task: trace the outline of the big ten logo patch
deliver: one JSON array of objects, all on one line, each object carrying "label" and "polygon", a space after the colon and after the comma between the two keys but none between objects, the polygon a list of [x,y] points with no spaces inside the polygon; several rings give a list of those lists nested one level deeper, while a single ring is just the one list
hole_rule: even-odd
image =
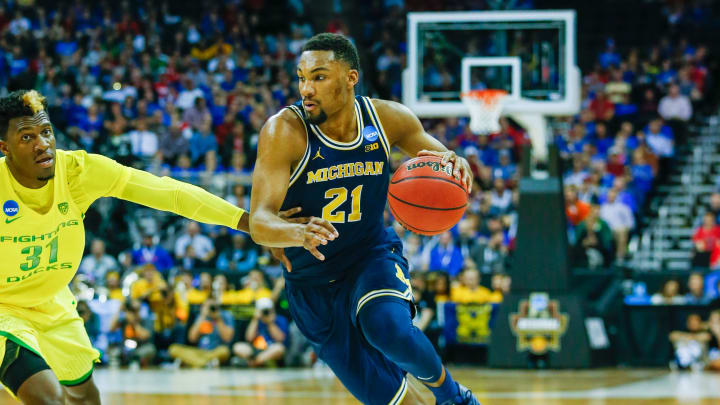
[{"label": "big ten logo patch", "polygon": [[376,150],[379,148],[379,144],[376,142],[365,146],[365,152],[369,152],[375,150]]}]

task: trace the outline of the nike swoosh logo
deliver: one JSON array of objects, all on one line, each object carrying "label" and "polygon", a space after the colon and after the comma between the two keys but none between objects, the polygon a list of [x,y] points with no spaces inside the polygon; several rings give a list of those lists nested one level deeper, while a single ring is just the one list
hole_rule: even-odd
[{"label": "nike swoosh logo", "polygon": [[425,378],[417,376],[416,378],[420,380],[428,381],[429,380],[433,378],[433,376],[432,376]]},{"label": "nike swoosh logo", "polygon": [[9,224],[21,218],[22,217],[18,217],[14,218],[6,218],[5,222],[7,223],[5,224]]}]

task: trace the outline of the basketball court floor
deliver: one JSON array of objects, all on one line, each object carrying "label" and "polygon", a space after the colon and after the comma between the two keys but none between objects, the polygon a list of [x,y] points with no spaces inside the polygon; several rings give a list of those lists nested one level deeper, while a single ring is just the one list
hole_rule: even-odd
[{"label": "basketball court floor", "polygon": [[[704,405],[720,403],[720,374],[684,372],[672,372],[661,370],[618,370],[614,369],[575,371],[530,371],[457,368],[450,370],[456,378],[474,389],[483,405],[552,405],[581,404],[596,405],[651,404],[664,405],[671,404]],[[213,370],[147,370],[135,371],[115,369],[98,369],[94,375],[102,393],[104,404],[195,405],[215,404],[340,405],[359,404],[344,389],[329,371],[305,369],[257,370],[221,369]],[[0,405],[17,403],[3,391],[0,395]]]}]

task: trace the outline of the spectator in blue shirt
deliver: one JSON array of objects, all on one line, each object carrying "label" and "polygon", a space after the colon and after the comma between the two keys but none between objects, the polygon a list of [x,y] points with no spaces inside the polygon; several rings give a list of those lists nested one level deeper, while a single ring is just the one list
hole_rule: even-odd
[{"label": "spectator in blue shirt", "polygon": [[661,118],[656,117],[648,124],[644,130],[646,135],[646,143],[655,154],[662,158],[672,157],[674,153],[674,135],[672,130],[669,126],[664,124]]},{"label": "spectator in blue shirt", "polygon": [[[223,95],[218,95],[213,98],[211,104],[208,109],[212,118],[212,126],[214,127],[221,124],[225,117],[227,110],[227,106],[226,99]],[[229,74],[229,72],[226,73]]]},{"label": "spectator in blue shirt", "polygon": [[627,150],[630,151],[637,149],[640,146],[645,146],[649,147],[647,144],[647,138],[645,132],[642,130],[637,130],[634,135],[630,136],[627,141],[626,146]]},{"label": "spectator in blue shirt", "polygon": [[246,236],[241,233],[237,233],[232,236],[233,246],[224,251],[219,256],[216,265],[219,271],[237,273],[247,273],[257,265],[257,251],[247,243]]},{"label": "spectator in blue shirt", "polygon": [[490,146],[489,136],[485,135],[482,135],[477,138],[477,144],[478,156],[480,160],[484,165],[489,166],[495,166],[498,162],[498,151]]},{"label": "spectator in blue shirt", "polygon": [[657,75],[656,80],[660,84],[665,85],[669,84],[674,81],[677,76],[677,72],[672,68],[671,60],[667,59],[662,62],[662,71]]},{"label": "spectator in blue shirt", "polygon": [[205,120],[201,126],[200,131],[194,131],[190,141],[191,160],[196,165],[204,161],[205,154],[209,151],[213,151],[217,152],[218,148],[216,137],[211,130],[211,120]]},{"label": "spectator in blue shirt", "polygon": [[609,149],[613,146],[614,140],[608,136],[606,124],[603,122],[598,122],[595,126],[595,131],[593,137],[590,139],[597,149],[597,153],[605,157],[606,157]]},{"label": "spectator in blue shirt", "polygon": [[516,171],[516,166],[511,163],[511,158],[509,150],[501,150],[499,153],[499,164],[493,170],[493,177],[498,178],[505,180],[510,180],[514,175]]},{"label": "spectator in blue shirt", "polygon": [[22,50],[20,46],[13,47],[12,55],[9,59],[9,76],[14,77],[18,75],[27,71],[29,67],[29,62],[27,58],[23,56]]},{"label": "spectator in blue shirt", "polygon": [[59,56],[64,57],[68,57],[72,55],[77,51],[78,47],[77,42],[72,40],[71,36],[71,32],[66,30],[63,40],[58,42],[55,47],[55,51]]},{"label": "spectator in blue shirt", "polygon": [[615,44],[614,40],[608,38],[607,42],[607,46],[605,51],[599,55],[599,62],[603,69],[606,69],[611,66],[615,66],[619,65],[620,61],[620,57],[615,48]]},{"label": "spectator in blue shirt", "polygon": [[460,248],[454,244],[450,232],[443,232],[440,236],[436,245],[430,252],[430,259],[429,270],[434,271],[441,270],[446,272],[452,277],[458,276],[464,261],[462,252]]},{"label": "spectator in blue shirt", "polygon": [[570,131],[568,135],[568,139],[565,139],[561,136],[557,136],[555,142],[561,155],[566,159],[571,155],[582,153],[584,145],[588,141],[586,137],[586,126],[581,123],[576,123]]},{"label": "spectator in blue shirt", "polygon": [[166,274],[172,267],[174,263],[172,258],[168,251],[161,246],[155,243],[154,238],[152,234],[147,233],[143,235],[142,242],[140,246],[132,250],[131,254],[133,265],[143,265],[147,263],[152,263],[159,272]]},{"label": "spectator in blue shirt", "polygon": [[289,324],[288,319],[281,315],[276,315],[273,300],[264,296],[256,301],[256,311],[251,321],[246,330],[245,337],[245,341],[236,343],[233,347],[233,353],[252,367],[262,366],[282,359],[285,353],[287,345],[289,333]]},{"label": "spectator in blue shirt", "polygon": [[[636,200],[632,193],[628,192],[626,186],[626,182],[624,177],[615,177],[612,188],[618,193],[616,199],[620,202],[625,204],[634,212],[632,213],[637,213],[638,205]],[[607,193],[600,197],[599,203],[602,204],[607,201]]]},{"label": "spectator in blue shirt", "polygon": [[631,166],[631,172],[633,179],[633,187],[643,194],[649,192],[652,186],[653,178],[653,173],[652,168],[648,163],[645,154],[644,149],[638,147],[633,153],[632,157],[633,163]]},{"label": "spectator in blue shirt", "polygon": [[637,104],[633,103],[630,98],[630,94],[625,94],[623,97],[623,101],[615,104],[615,116],[621,119],[627,119],[627,117],[631,117],[637,114],[638,110]]},{"label": "spectator in blue shirt", "polygon": [[223,76],[224,78],[222,82],[220,83],[220,87],[225,91],[229,92],[235,89],[236,81],[235,79],[232,71],[226,71]]}]

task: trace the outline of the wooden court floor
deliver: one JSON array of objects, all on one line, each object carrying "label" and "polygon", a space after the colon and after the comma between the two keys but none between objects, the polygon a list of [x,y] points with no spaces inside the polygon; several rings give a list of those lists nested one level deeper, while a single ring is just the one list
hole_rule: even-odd
[{"label": "wooden court floor", "polygon": [[[457,380],[472,388],[484,405],[573,405],[578,404],[601,405],[640,404],[666,405],[673,404],[701,405],[720,404],[720,374],[671,372],[663,370],[619,370],[613,369],[566,371],[539,371],[450,368]],[[358,404],[328,370],[246,370],[230,369],[208,370],[145,370],[139,371],[100,369],[93,374],[101,390],[104,404],[194,405],[259,404],[306,405],[343,405]],[[0,396],[0,405],[17,404],[4,391]],[[428,391],[428,404],[433,403]]]}]

